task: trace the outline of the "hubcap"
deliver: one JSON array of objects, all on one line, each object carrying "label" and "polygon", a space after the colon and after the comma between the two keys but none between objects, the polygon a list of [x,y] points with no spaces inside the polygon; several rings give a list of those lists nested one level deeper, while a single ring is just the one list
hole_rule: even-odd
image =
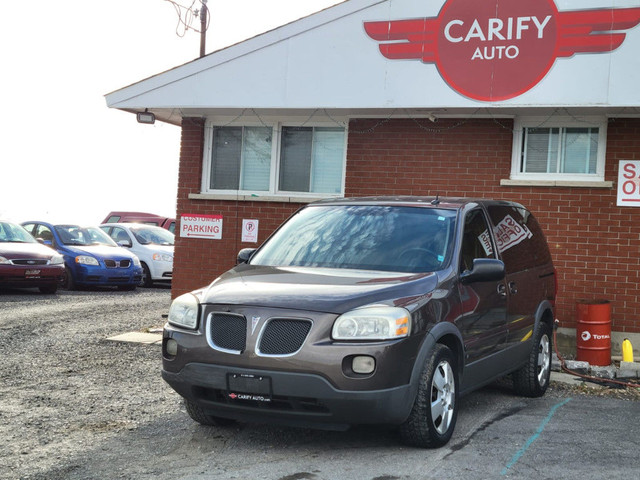
[{"label": "hubcap", "polygon": [[442,435],[448,430],[451,424],[453,417],[455,397],[455,384],[453,371],[450,365],[447,361],[440,362],[435,371],[431,387],[431,418],[438,433]]},{"label": "hubcap", "polygon": [[537,368],[538,375],[537,373],[538,382],[540,386],[544,386],[547,381],[547,377],[550,367],[551,356],[550,351],[550,344],[548,336],[545,334],[541,337],[538,349]]}]

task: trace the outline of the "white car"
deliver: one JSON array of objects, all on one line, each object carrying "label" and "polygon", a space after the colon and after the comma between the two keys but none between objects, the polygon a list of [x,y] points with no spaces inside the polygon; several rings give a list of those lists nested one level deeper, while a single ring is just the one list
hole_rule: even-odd
[{"label": "white car", "polygon": [[149,287],[155,282],[171,282],[172,276],[175,238],[174,234],[163,228],[149,225],[133,223],[108,223],[99,226],[119,245],[127,248],[139,258],[143,269],[141,286]]}]

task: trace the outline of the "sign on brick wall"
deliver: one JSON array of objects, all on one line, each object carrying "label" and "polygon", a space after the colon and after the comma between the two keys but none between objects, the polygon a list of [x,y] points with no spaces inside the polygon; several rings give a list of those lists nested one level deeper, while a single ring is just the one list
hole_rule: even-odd
[{"label": "sign on brick wall", "polygon": [[619,162],[618,185],[617,205],[621,206],[640,207],[640,161],[629,161],[623,160]]},{"label": "sign on brick wall", "polygon": [[242,232],[242,242],[253,243],[257,243],[258,239],[258,232],[259,220],[255,219],[243,219]]},{"label": "sign on brick wall", "polygon": [[181,216],[180,223],[180,237],[195,238],[220,239],[222,238],[222,231],[223,219],[222,215],[205,215],[185,214]]}]

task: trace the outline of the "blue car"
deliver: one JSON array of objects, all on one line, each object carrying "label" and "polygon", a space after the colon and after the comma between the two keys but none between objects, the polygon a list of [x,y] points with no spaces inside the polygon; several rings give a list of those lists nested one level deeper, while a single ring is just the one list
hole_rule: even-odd
[{"label": "blue car", "polygon": [[48,223],[36,221],[29,221],[21,225],[35,238],[42,243],[51,246],[64,257],[65,271],[63,287],[72,290],[79,286],[116,286],[122,290],[134,290],[142,280],[142,269],[139,259],[124,248],[120,247],[106,234],[99,227],[83,227],[76,225],[53,225]]}]

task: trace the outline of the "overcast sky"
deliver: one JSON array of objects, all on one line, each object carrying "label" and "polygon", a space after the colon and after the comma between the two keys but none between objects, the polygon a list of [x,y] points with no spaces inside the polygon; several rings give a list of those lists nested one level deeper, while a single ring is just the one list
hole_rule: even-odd
[{"label": "overcast sky", "polygon": [[[170,216],[175,215],[180,129],[158,122],[153,126],[137,124],[134,115],[107,108],[104,95],[148,77],[195,59],[199,54],[199,34],[179,27],[176,8],[168,0],[33,0],[7,4],[3,10],[3,25],[0,31],[3,65],[0,84],[3,113],[0,117],[0,218],[16,221],[41,220],[62,223],[98,224],[111,210],[145,211]],[[208,0],[212,20],[207,35],[207,54],[340,2],[336,0]],[[193,0],[175,0],[189,7]],[[193,26],[199,27],[199,20],[195,19]]]}]

